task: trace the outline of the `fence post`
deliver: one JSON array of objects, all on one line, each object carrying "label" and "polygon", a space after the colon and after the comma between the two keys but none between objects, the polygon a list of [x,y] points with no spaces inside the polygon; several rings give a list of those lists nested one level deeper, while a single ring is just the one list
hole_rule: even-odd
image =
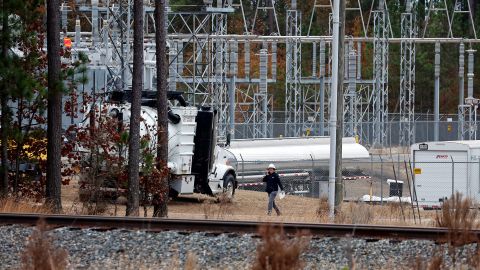
[{"label": "fence post", "polygon": [[451,156],[452,164],[452,192],[451,196],[455,195],[454,194],[454,178],[455,168],[455,164],[453,159]]},{"label": "fence post", "polygon": [[[316,182],[316,177],[314,172],[315,164],[314,159],[311,153],[310,155],[312,163],[311,174],[311,194],[313,198],[314,196],[314,190],[317,180]],[[318,196],[320,199],[320,184],[318,181]]]},{"label": "fence post", "polygon": [[381,205],[383,205],[383,160],[381,156],[381,154],[379,154],[379,156],[381,164],[381,175],[380,179],[381,183],[381,197],[380,195],[381,201]]}]

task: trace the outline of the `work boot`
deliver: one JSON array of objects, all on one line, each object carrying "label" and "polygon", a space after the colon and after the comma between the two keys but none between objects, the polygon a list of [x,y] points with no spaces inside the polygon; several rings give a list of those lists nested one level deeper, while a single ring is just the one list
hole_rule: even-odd
[{"label": "work boot", "polygon": [[275,210],[277,215],[278,216],[282,215],[281,214],[280,210],[277,209]]},{"label": "work boot", "polygon": [[269,216],[271,216],[271,211],[268,211],[267,214]]}]

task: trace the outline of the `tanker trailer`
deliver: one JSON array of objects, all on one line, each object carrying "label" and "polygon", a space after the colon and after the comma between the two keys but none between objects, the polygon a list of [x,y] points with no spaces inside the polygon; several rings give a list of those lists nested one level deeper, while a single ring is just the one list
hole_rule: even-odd
[{"label": "tanker trailer", "polygon": [[[237,179],[240,188],[252,190],[263,190],[263,184],[262,179],[265,174],[265,169],[270,162],[275,164],[281,177],[287,193],[313,197],[326,196],[328,192],[328,165],[330,157],[330,137],[303,137],[299,138],[258,139],[250,140],[233,140],[229,146],[220,149],[223,160],[219,161],[232,166],[237,174]],[[343,169],[343,175],[350,177],[365,177],[363,170],[355,164],[368,161],[370,157],[366,148],[356,142],[354,138],[343,138],[342,145],[342,159],[347,167]]]}]

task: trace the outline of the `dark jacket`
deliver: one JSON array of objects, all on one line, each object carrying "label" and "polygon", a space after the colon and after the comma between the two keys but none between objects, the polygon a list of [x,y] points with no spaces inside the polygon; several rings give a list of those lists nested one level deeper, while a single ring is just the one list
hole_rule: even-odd
[{"label": "dark jacket", "polygon": [[266,189],[265,191],[270,194],[270,193],[274,191],[278,191],[278,187],[279,187],[283,190],[284,189],[279,177],[279,175],[275,172],[271,173],[273,174],[268,174],[264,176],[263,181],[264,182],[266,182]]}]

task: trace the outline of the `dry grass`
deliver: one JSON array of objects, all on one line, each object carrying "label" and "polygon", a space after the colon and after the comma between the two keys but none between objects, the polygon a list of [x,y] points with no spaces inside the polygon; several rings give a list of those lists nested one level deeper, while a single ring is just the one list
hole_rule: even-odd
[{"label": "dry grass", "polygon": [[[396,225],[415,225],[419,222],[414,220],[411,208],[407,203],[402,206],[398,203],[388,203],[384,205],[372,205],[362,202],[348,202],[342,204],[336,212],[335,223],[362,224],[373,224]],[[316,222],[325,223],[331,222],[329,218],[329,211],[328,198],[322,197],[317,202],[318,207],[316,209]],[[405,220],[402,218],[405,214]],[[405,210],[402,212],[401,207]]]},{"label": "dry grass", "polygon": [[478,210],[474,209],[474,205],[471,199],[467,198],[463,198],[462,194],[457,192],[449,199],[444,202],[439,215],[438,212],[435,219],[437,227],[443,227],[448,228],[448,242],[453,246],[462,246],[475,240],[475,238],[470,231],[479,227],[479,223],[477,220],[478,214]]},{"label": "dry grass", "polygon": [[198,264],[198,259],[196,255],[194,253],[190,252],[187,255],[185,263],[184,270],[193,270],[200,269],[199,265]]},{"label": "dry grass", "polygon": [[[330,222],[328,215],[328,205],[327,198],[311,198],[289,195],[282,200],[277,199],[276,203],[282,212],[282,216],[266,216],[268,199],[266,192],[259,192],[243,190],[236,190],[234,201],[225,200],[198,194],[186,196],[180,196],[178,200],[169,201],[169,217],[181,219],[206,219],[216,219],[231,220],[277,222],[307,223]],[[367,222],[371,224],[388,225],[404,225],[408,226],[419,225],[418,220],[414,222],[411,206],[405,204],[404,208],[405,218],[404,222],[399,204],[389,203],[383,206],[360,203],[360,210],[368,214],[366,217],[348,216],[356,207],[350,203],[344,203],[341,212],[348,217],[340,218],[346,222]],[[93,214],[107,216],[123,216],[125,212],[125,205],[119,204],[115,205],[111,203],[82,203],[78,195],[78,179],[73,179],[68,186],[62,186],[62,199],[64,214],[81,215]],[[40,206],[28,202],[23,208],[34,208],[29,210],[22,210],[19,203],[15,201],[9,203],[8,209],[12,212],[31,212],[49,213]],[[433,226],[435,219],[435,211],[421,211],[423,226]],[[148,207],[148,216],[152,216],[153,211],[152,207]],[[7,212],[0,204],[0,211]],[[369,216],[373,211],[373,217]]]},{"label": "dry grass", "polygon": [[43,205],[37,203],[29,202],[24,199],[17,198],[7,197],[8,198],[0,199],[0,213],[40,213],[44,214],[51,213],[51,212],[48,208]]},{"label": "dry grass", "polygon": [[268,269],[272,270],[303,269],[304,263],[300,257],[302,253],[308,246],[310,238],[305,235],[298,234],[295,238],[289,239],[285,234],[282,227],[264,226],[259,229],[259,233],[262,238],[262,242],[258,245],[257,250],[256,258],[252,267],[253,270],[263,270]]},{"label": "dry grass", "polygon": [[369,224],[373,222],[374,218],[374,211],[372,206],[361,202],[357,203],[353,202],[349,202],[342,205],[340,209],[336,214],[335,219],[335,223],[346,224]]},{"label": "dry grass", "polygon": [[142,260],[138,258],[131,257],[124,253],[118,254],[114,254],[104,261],[97,262],[93,265],[89,266],[88,269],[100,270],[107,269],[137,270],[155,270],[159,269],[180,270],[193,270],[202,269],[198,262],[198,257],[192,252],[187,253],[184,262],[179,257],[178,247],[175,243],[172,247],[173,254],[169,257],[165,256],[157,261],[148,261]]},{"label": "dry grass", "polygon": [[232,200],[228,198],[229,197],[225,194],[220,194],[215,201],[209,200],[205,200],[203,203],[203,208],[204,218],[207,219],[225,219],[225,217],[232,214]]},{"label": "dry grass", "polygon": [[412,268],[414,270],[435,270],[442,269],[443,263],[444,263],[444,259],[442,255],[440,254],[435,254],[432,258],[428,260],[422,259],[417,257],[415,263]]},{"label": "dry grass", "polygon": [[63,249],[53,246],[53,238],[48,234],[48,229],[44,220],[40,220],[28,241],[25,249],[21,256],[22,264],[21,269],[28,270],[59,270],[66,269],[68,265],[68,253]]},{"label": "dry grass", "polygon": [[316,214],[318,218],[318,221],[322,223],[325,223],[329,221],[329,209],[328,198],[326,197],[320,197],[318,203],[318,207],[316,211]]}]

